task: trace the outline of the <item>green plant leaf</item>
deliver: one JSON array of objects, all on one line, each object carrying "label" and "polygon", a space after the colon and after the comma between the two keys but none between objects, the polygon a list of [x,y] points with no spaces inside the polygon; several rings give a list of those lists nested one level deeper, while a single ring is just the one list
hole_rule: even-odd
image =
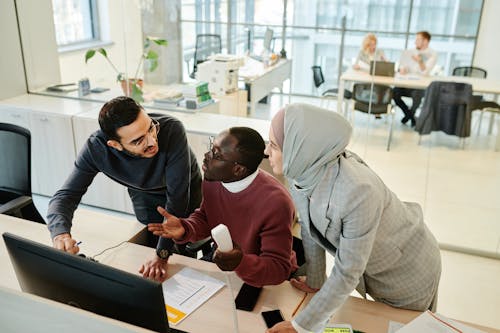
[{"label": "green plant leaf", "polygon": [[146,59],[158,59],[158,55],[155,51],[151,50],[149,50],[146,55],[145,58]]},{"label": "green plant leaf", "polygon": [[103,56],[107,58],[108,57],[107,54],[106,50],[104,48],[100,48],[96,51],[98,52],[103,55]]},{"label": "green plant leaf", "polygon": [[149,59],[148,62],[148,68],[150,72],[153,72],[158,66],[158,60],[156,59]]},{"label": "green plant leaf", "polygon": [[124,73],[119,73],[117,76],[117,80],[118,82],[124,80],[125,80],[125,76]]},{"label": "green plant leaf", "polygon": [[144,101],[143,95],[143,91],[142,90],[138,84],[134,82],[132,85],[132,90],[131,95],[130,97],[136,101],[138,103],[140,103]]},{"label": "green plant leaf", "polygon": [[94,49],[91,49],[87,50],[87,51],[85,55],[85,63],[87,63],[89,59],[90,59],[95,55],[96,51]]},{"label": "green plant leaf", "polygon": [[158,45],[162,46],[166,46],[168,45],[168,41],[164,39],[154,38],[156,39],[152,39],[152,41]]}]

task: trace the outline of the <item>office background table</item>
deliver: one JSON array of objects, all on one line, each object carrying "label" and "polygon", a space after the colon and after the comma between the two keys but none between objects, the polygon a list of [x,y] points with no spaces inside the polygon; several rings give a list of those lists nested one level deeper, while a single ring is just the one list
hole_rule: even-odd
[{"label": "office background table", "polygon": [[493,94],[496,95],[500,94],[500,81],[495,80],[469,77],[451,76],[426,76],[404,75],[396,75],[395,77],[373,76],[361,71],[349,70],[341,75],[339,84],[337,106],[338,111],[342,110],[342,105],[344,97],[344,90],[347,84],[356,82],[367,83],[381,84],[395,87],[406,88],[425,89],[429,86],[431,82],[436,81],[461,82],[471,84],[474,92],[479,93]]},{"label": "office background table", "polygon": [[[78,239],[83,241],[81,248],[91,255],[107,247],[115,245],[123,240],[132,238],[143,226],[137,222],[79,209],[76,214],[74,227],[72,234]],[[407,323],[420,314],[420,312],[393,308],[387,305],[358,298],[349,297],[346,302],[333,317],[332,321],[338,323],[350,323],[355,329],[372,333],[386,333],[389,320]],[[277,286],[266,286],[263,291],[253,312],[237,311],[240,333],[265,332],[265,327],[259,312],[279,308],[286,319],[289,320],[295,308],[303,298],[304,293],[293,288],[287,281]],[[175,327],[190,332],[233,332],[233,323],[230,314],[232,310],[229,288],[224,288]],[[46,303],[54,317],[64,319],[77,313],[79,320],[98,320],[100,325],[110,325],[108,332],[146,332],[147,330],[112,320],[61,304],[56,305],[50,301],[28,295],[24,297],[16,292],[5,292],[0,289],[0,294],[11,295],[10,300],[21,303],[23,307],[40,309],[40,303]],[[138,268],[149,256],[154,255],[154,249],[127,242],[105,253],[98,258],[100,262],[138,275]],[[10,232],[46,244],[50,244],[49,234],[44,225],[3,215],[0,215],[0,232]],[[225,281],[224,274],[213,264],[174,254],[169,261],[168,275],[172,275],[187,266]],[[1,310],[8,322],[0,323],[0,327],[7,325],[19,327],[35,327],[42,332],[49,332],[42,325],[50,327],[51,323],[40,321],[36,315],[30,316],[28,310],[19,316],[5,314],[20,308],[17,303]],[[0,287],[20,290],[15,276],[4,243],[0,244]],[[230,273],[231,286],[236,293],[242,282],[235,274]],[[500,333],[499,330],[472,325],[486,332]],[[313,295],[308,295],[306,301],[301,307],[302,310]],[[24,319],[16,326],[15,321],[20,318]],[[76,328],[75,332],[82,332]]]},{"label": "office background table", "polygon": [[291,78],[292,60],[288,59],[280,59],[277,63],[271,66],[264,67],[263,64],[255,61],[252,63],[258,63],[254,66],[261,66],[257,68],[252,68],[252,66],[244,67],[240,68],[239,73],[239,78],[244,81],[249,88],[249,113],[254,114],[258,102],[271,93],[272,89],[277,88],[281,89],[284,81]]}]

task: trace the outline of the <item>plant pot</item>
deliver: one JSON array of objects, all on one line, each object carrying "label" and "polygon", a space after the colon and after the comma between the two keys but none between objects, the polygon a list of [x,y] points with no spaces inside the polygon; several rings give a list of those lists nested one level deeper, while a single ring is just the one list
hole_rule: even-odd
[{"label": "plant pot", "polygon": [[126,80],[120,80],[120,82],[124,95],[129,96],[133,95],[132,94],[132,89],[134,84],[138,84],[136,85],[142,90],[144,82],[143,79],[135,79],[129,78],[128,81],[128,85]]}]

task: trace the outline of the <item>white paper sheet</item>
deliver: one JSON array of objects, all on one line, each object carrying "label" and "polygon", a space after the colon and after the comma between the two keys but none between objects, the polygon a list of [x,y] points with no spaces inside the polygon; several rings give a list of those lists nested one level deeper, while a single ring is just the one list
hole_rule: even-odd
[{"label": "white paper sheet", "polygon": [[162,284],[168,319],[170,324],[176,325],[205,302],[226,284],[221,281],[187,267],[185,267]]}]

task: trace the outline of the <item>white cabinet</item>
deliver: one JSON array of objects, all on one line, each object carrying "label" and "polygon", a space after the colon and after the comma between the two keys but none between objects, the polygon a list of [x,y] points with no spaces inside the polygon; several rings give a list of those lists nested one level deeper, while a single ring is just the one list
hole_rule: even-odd
[{"label": "white cabinet", "polygon": [[28,129],[30,128],[29,119],[29,110],[22,109],[13,107],[9,107],[4,105],[0,105],[0,122],[12,124]]},{"label": "white cabinet", "polygon": [[[126,187],[117,183],[106,176],[102,173],[98,173],[88,190],[82,199],[82,203],[86,204],[129,213],[133,213],[133,209]],[[77,154],[92,133],[99,129],[97,118],[97,111],[90,111],[73,117],[73,126],[76,151]]]},{"label": "white cabinet", "polygon": [[72,125],[70,116],[36,112],[32,112],[30,116],[32,143],[32,182],[33,192],[44,195],[51,196],[60,188],[64,181],[66,176],[71,172],[75,157],[75,151],[73,137]]}]

